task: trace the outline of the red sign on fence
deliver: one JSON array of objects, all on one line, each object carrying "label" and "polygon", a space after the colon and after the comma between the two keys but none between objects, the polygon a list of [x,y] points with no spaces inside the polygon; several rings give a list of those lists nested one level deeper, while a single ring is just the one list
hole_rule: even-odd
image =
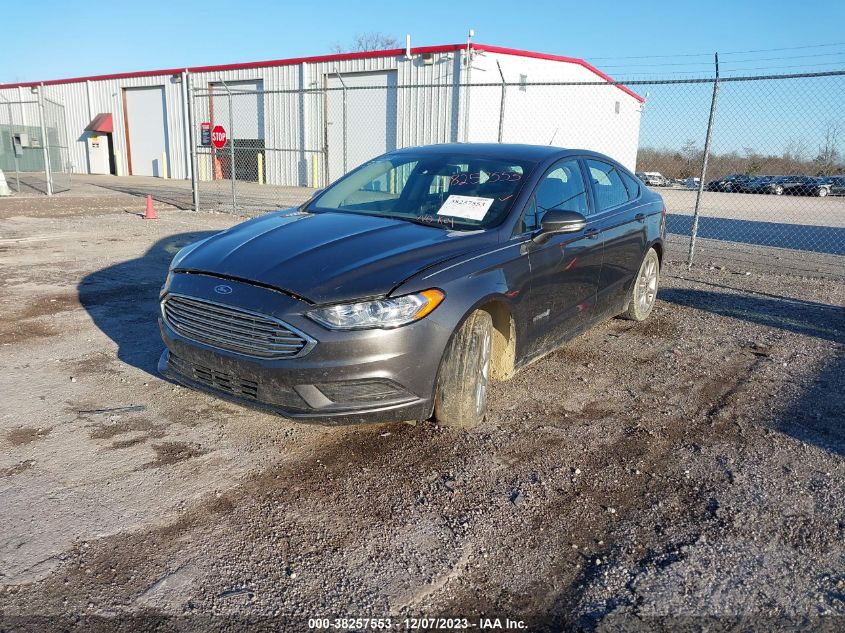
[{"label": "red sign on fence", "polygon": [[227,137],[226,131],[224,127],[219,125],[215,125],[211,132],[211,141],[215,148],[220,149],[224,147],[226,143]]}]

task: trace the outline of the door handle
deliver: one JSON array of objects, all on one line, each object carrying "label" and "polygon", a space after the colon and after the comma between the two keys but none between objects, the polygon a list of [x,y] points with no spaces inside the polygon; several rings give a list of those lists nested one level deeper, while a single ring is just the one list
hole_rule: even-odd
[{"label": "door handle", "polygon": [[635,215],[635,220],[642,223],[643,222],[645,221],[645,216],[643,213],[639,213]]},{"label": "door handle", "polygon": [[597,229],[593,228],[585,231],[584,236],[588,239],[597,239],[599,232]]}]

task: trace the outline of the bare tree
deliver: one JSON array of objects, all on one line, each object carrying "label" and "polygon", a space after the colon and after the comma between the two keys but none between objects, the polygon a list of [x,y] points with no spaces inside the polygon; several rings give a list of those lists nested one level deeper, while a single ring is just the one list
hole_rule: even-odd
[{"label": "bare tree", "polygon": [[697,142],[693,139],[688,139],[680,150],[681,156],[685,164],[680,173],[680,178],[686,178],[690,176],[694,176],[694,166],[701,162],[702,154],[701,150],[698,149]]},{"label": "bare tree", "polygon": [[392,49],[400,48],[399,40],[395,37],[378,32],[368,32],[366,33],[360,33],[355,35],[349,47],[345,47],[339,43],[334,43],[330,48],[333,53],[358,52]]},{"label": "bare tree", "polygon": [[788,161],[792,161],[800,163],[806,160],[807,150],[807,146],[804,140],[791,138],[786,145],[784,149],[783,158]]},{"label": "bare tree", "polygon": [[841,134],[841,129],[838,123],[834,122],[829,122],[825,131],[825,135],[822,143],[819,148],[819,152],[814,161],[818,169],[818,175],[827,175],[833,172],[836,168],[840,154],[839,149],[839,141]]}]

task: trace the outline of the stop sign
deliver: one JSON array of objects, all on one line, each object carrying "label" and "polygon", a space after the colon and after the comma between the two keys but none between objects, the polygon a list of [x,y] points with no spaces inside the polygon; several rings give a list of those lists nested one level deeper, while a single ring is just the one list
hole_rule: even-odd
[{"label": "stop sign", "polygon": [[226,131],[224,127],[220,125],[213,126],[211,133],[211,139],[212,143],[215,147],[219,149],[224,147],[226,143],[227,137]]}]

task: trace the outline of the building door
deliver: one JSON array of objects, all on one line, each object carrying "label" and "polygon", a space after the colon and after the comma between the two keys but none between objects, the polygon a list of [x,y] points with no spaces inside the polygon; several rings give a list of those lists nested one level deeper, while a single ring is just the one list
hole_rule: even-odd
[{"label": "building door", "polygon": [[89,162],[90,166],[89,171],[92,174],[114,174],[114,160],[112,146],[112,133],[95,132],[87,132],[87,139]]},{"label": "building door", "polygon": [[[266,161],[274,161],[278,157],[265,155],[265,125],[263,79],[226,82],[213,82],[209,84],[209,120],[212,125],[222,125],[227,131],[226,147],[214,151],[215,159],[219,161],[220,167],[219,176],[226,180],[230,179],[234,167],[236,180],[245,181],[265,181],[265,173],[259,174],[259,165],[266,172]],[[258,161],[260,153],[263,160]]]},{"label": "building door", "polygon": [[165,93],[163,85],[152,87],[124,89],[123,94],[124,115],[129,171],[129,175],[141,175],[161,177],[169,176],[167,165],[163,164],[162,159],[169,163],[169,155]]},{"label": "building door", "polygon": [[329,181],[334,181],[345,173],[374,157],[396,148],[397,108],[397,71],[370,72],[326,75],[326,92],[326,137],[328,152]]}]

